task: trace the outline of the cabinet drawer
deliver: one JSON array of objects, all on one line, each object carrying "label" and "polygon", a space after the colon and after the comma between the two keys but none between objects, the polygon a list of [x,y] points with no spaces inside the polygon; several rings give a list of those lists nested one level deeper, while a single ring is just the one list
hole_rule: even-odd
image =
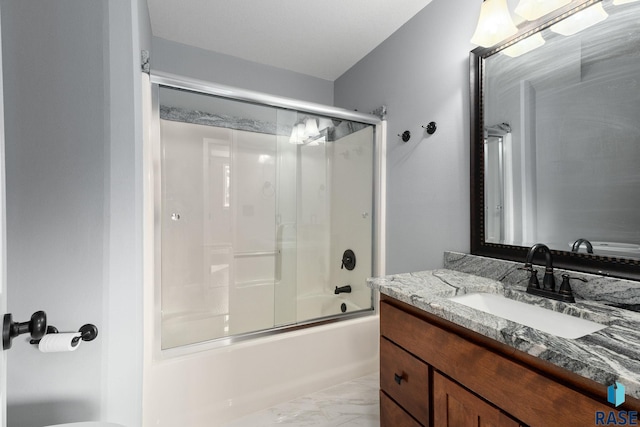
[{"label": "cabinet drawer", "polygon": [[429,425],[429,366],[386,339],[381,338],[380,347],[380,382],[381,388],[385,392],[408,412],[412,414],[422,425]]},{"label": "cabinet drawer", "polygon": [[380,391],[380,427],[421,427],[421,425],[417,422],[399,406],[394,402],[382,391]]}]

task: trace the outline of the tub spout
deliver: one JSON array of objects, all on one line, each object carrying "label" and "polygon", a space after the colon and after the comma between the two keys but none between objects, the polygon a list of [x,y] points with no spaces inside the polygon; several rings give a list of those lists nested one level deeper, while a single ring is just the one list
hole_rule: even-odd
[{"label": "tub spout", "polygon": [[351,293],[352,291],[352,289],[350,285],[346,285],[340,287],[336,286],[334,293],[334,294],[347,293]]}]

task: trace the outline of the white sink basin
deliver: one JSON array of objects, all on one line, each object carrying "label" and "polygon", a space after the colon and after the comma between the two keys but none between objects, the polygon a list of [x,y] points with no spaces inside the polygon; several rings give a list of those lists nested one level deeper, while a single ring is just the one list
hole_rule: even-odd
[{"label": "white sink basin", "polygon": [[501,295],[485,293],[473,293],[449,298],[450,300],[505,319],[563,338],[575,339],[598,331],[607,327],[595,322],[550,310],[540,307],[509,299]]}]

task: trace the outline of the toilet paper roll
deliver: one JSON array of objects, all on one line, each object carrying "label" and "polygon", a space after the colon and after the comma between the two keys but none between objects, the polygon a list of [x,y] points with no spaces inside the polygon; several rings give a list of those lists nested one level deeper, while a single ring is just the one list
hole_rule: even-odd
[{"label": "toilet paper roll", "polygon": [[39,349],[42,352],[67,352],[76,350],[78,348],[81,341],[81,335],[80,331],[75,333],[57,333],[47,334],[40,340]]}]

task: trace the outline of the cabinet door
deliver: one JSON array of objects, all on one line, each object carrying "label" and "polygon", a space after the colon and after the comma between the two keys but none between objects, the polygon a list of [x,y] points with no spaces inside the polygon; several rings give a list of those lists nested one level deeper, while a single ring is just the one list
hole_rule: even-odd
[{"label": "cabinet door", "polygon": [[382,391],[380,391],[380,427],[423,427],[415,420]]},{"label": "cabinet door", "polygon": [[457,384],[438,373],[433,373],[434,415],[434,427],[518,427],[521,425],[499,410]]}]

